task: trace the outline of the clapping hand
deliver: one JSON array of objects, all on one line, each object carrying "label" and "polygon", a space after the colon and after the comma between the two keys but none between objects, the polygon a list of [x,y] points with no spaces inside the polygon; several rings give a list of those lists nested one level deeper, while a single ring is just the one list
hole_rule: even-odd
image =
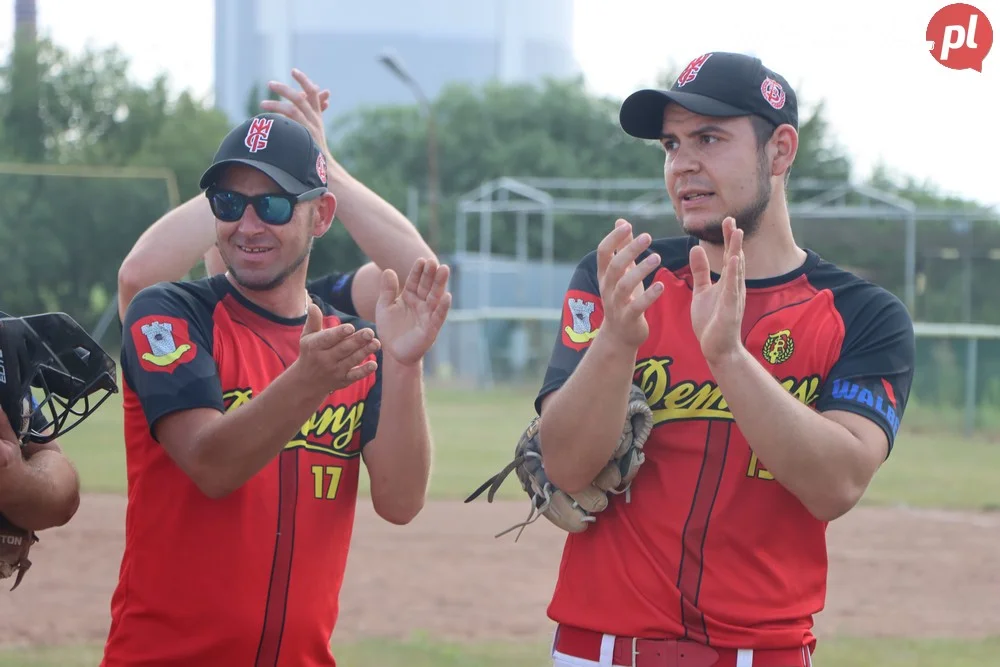
[{"label": "clapping hand", "polygon": [[301,369],[309,385],[328,393],[348,386],[375,372],[377,366],[375,361],[366,359],[380,348],[380,343],[371,328],[356,329],[352,324],[343,324],[333,327],[324,327],[324,318],[320,309],[315,303],[309,303],[307,319],[302,331],[300,343],[300,354],[295,363]]},{"label": "clapping hand", "polygon": [[710,364],[721,361],[742,348],[741,330],[746,298],[745,277],[745,258],[742,245],[743,231],[736,228],[735,218],[727,217],[723,223],[724,251],[720,278],[716,284],[712,283],[709,261],[705,250],[698,245],[691,249],[690,264],[693,280],[693,295],[691,309],[691,322],[705,358]]},{"label": "clapping hand", "polygon": [[327,146],[322,114],[329,106],[330,90],[322,90],[298,69],[292,69],[292,76],[301,87],[298,92],[286,83],[275,81],[269,82],[268,86],[271,91],[281,96],[285,100],[263,100],[260,104],[261,110],[282,114],[306,127],[318,145],[323,149]]},{"label": "clapping hand", "polygon": [[631,348],[637,348],[648,338],[649,328],[644,313],[663,292],[663,284],[655,281],[649,288],[645,288],[644,279],[661,265],[661,257],[655,253],[650,254],[637,264],[635,259],[649,247],[652,240],[649,234],[644,233],[633,238],[630,224],[624,220],[618,220],[614,229],[599,244],[597,250],[597,270],[604,317],[599,336],[613,336],[616,341]]},{"label": "clapping hand", "polygon": [[434,342],[445,321],[451,302],[451,295],[446,289],[450,268],[433,260],[420,259],[414,265],[401,292],[396,272],[388,268],[382,272],[381,290],[376,306],[376,326],[383,351],[400,364],[411,365],[418,363]]}]

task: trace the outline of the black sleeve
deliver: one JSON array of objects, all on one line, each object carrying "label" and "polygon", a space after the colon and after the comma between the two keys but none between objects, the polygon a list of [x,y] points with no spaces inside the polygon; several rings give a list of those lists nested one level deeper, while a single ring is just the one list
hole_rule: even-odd
[{"label": "black sleeve", "polygon": [[572,276],[562,304],[562,315],[554,346],[544,378],[542,387],[535,400],[535,410],[539,415],[542,400],[546,395],[560,388],[570,376],[586,353],[603,320],[603,311],[597,275],[596,252],[590,252],[578,265]]},{"label": "black sleeve", "polygon": [[882,428],[888,439],[890,452],[900,426],[912,383],[915,361],[915,336],[912,321],[906,308],[895,296],[880,288],[875,292],[868,291],[860,301],[854,317],[845,317],[845,332],[840,357],[831,370],[816,405],[819,411],[844,410],[869,418]]},{"label": "black sleeve", "polygon": [[375,381],[365,398],[364,409],[362,416],[360,442],[362,448],[375,438],[379,424],[382,393],[382,364],[383,360],[382,349],[375,351],[375,359],[377,366],[375,373]]},{"label": "black sleeve", "polygon": [[154,426],[159,418],[176,411],[198,408],[211,408],[225,412],[220,381],[213,355],[213,326],[211,306],[202,302],[175,284],[162,283],[140,291],[127,308],[123,329],[121,358],[123,377],[140,402],[154,438]]},{"label": "black sleeve", "polygon": [[348,272],[335,272],[307,282],[307,292],[315,295],[341,312],[353,316],[358,315],[352,296],[352,286],[356,271]]}]

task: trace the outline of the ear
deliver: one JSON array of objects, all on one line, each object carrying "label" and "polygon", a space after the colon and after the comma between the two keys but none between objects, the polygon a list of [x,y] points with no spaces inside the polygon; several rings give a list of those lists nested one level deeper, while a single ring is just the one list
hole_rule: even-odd
[{"label": "ear", "polygon": [[783,178],[785,174],[791,167],[797,154],[798,142],[798,134],[794,127],[788,124],[784,124],[777,127],[769,141],[767,149],[771,164],[771,175]]},{"label": "ear", "polygon": [[329,229],[332,225],[333,220],[336,213],[337,203],[335,196],[332,193],[328,192],[322,195],[317,201],[316,210],[318,214],[314,219],[312,235],[317,238],[322,237]]}]

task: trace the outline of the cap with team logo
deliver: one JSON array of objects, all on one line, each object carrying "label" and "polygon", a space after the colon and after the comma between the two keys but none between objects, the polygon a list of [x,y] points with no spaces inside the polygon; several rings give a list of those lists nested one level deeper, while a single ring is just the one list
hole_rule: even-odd
[{"label": "cap with team logo", "polygon": [[204,190],[215,184],[229,165],[242,164],[256,168],[274,180],[287,194],[298,195],[310,190],[327,187],[327,167],[323,152],[303,125],[285,116],[274,113],[264,113],[248,119],[228,133],[221,143],[212,164],[201,177],[200,186]]},{"label": "cap with team logo", "polygon": [[756,115],[766,119],[776,126],[787,123],[798,129],[797,99],[793,89],[782,76],[764,66],[759,58],[743,54],[726,52],[710,52],[697,57],[687,65],[669,90],[644,89],[633,93],[625,99],[620,111],[620,124],[624,131],[633,136],[645,139],[659,139],[662,133],[663,114],[667,104],[672,102],[698,115],[721,117]]}]

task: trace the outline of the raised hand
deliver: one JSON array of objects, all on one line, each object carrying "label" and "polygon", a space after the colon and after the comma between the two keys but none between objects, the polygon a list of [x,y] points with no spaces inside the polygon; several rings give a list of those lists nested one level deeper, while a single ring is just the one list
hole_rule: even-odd
[{"label": "raised hand", "polygon": [[637,257],[650,246],[652,239],[646,232],[633,239],[631,226],[627,221],[619,219],[612,231],[599,244],[597,250],[597,269],[604,316],[599,335],[612,337],[626,346],[637,348],[648,338],[649,330],[645,317],[645,312],[663,292],[663,284],[656,282],[646,289],[643,280],[660,265],[661,257],[654,252],[636,265]]},{"label": "raised hand", "polygon": [[397,276],[390,268],[382,272],[381,290],[376,306],[375,319],[384,354],[388,354],[399,363],[410,366],[419,362],[435,340],[446,318],[451,302],[451,295],[446,289],[449,272],[448,266],[439,264],[433,260],[420,259],[414,265],[401,292]]},{"label": "raised hand", "polygon": [[322,312],[316,304],[310,302],[307,318],[300,340],[300,355],[295,363],[300,369],[304,382],[324,392],[329,393],[354,383],[375,372],[377,363],[373,360],[363,361],[380,348],[380,342],[370,327],[357,330],[350,324],[342,324],[336,327],[324,328]]},{"label": "raised hand", "polygon": [[259,104],[263,111],[279,113],[301,124],[307,128],[318,145],[325,150],[327,146],[322,114],[329,106],[330,90],[322,90],[298,69],[292,69],[292,76],[302,88],[297,91],[286,83],[271,80],[268,84],[269,89],[284,98],[284,100],[264,100]]},{"label": "raised hand", "polygon": [[722,269],[718,283],[712,284],[709,261],[705,250],[699,246],[692,248],[690,255],[690,264],[693,280],[693,295],[691,309],[692,326],[701,346],[702,352],[709,364],[721,361],[742,347],[741,329],[746,297],[745,280],[745,258],[742,246],[743,231],[736,228],[735,218],[729,217],[723,221],[724,252]]}]

